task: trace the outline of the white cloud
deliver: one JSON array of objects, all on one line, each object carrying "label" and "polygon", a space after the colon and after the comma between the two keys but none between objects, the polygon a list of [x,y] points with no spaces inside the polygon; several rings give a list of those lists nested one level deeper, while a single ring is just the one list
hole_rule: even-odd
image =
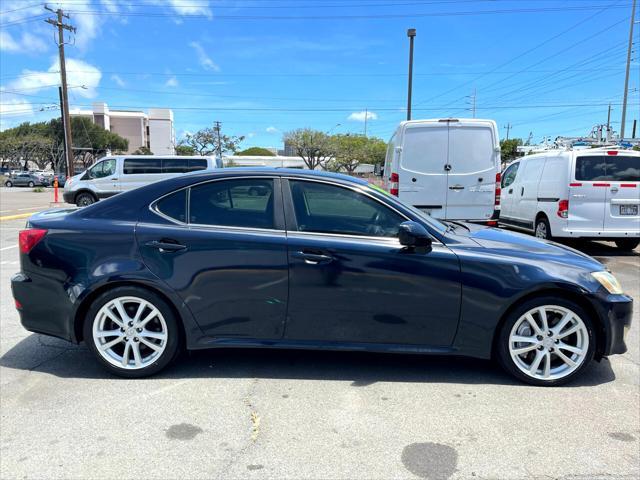
[{"label": "white cloud", "polygon": [[[68,72],[67,81],[69,88],[72,89],[74,94],[85,98],[93,98],[97,95],[96,88],[101,80],[102,74],[98,68],[83,61],[75,59],[67,59],[66,62]],[[30,94],[49,88],[57,88],[59,81],[59,61],[57,57],[47,71],[23,70],[22,75],[12,82],[7,85],[6,89],[18,91],[28,90]]]},{"label": "white cloud", "polygon": [[220,69],[218,65],[214,63],[200,43],[193,41],[189,43],[190,47],[194,49],[198,57],[199,62],[202,67],[207,70],[215,71],[219,71]]},{"label": "white cloud", "polygon": [[116,74],[112,74],[110,78],[115,83],[120,87],[125,87],[126,85],[126,84],[122,78],[118,75]]},{"label": "white cloud", "polygon": [[250,132],[246,134],[247,139],[248,138],[252,138],[256,136],[256,133],[254,132]]},{"label": "white cloud", "polygon": [[358,112],[354,112],[350,114],[347,118],[349,120],[353,121],[364,122],[366,118],[366,120],[375,120],[379,117],[378,116],[375,112],[367,111],[362,111]]},{"label": "white cloud", "polygon": [[42,54],[48,47],[42,39],[28,32],[23,32],[20,38],[13,38],[9,32],[4,30],[0,32],[0,50],[11,53]]},{"label": "white cloud", "polygon": [[166,82],[164,86],[167,87],[172,87],[174,88],[179,86],[179,84],[177,79],[175,76],[171,76]]},{"label": "white cloud", "polygon": [[272,134],[279,133],[279,131],[276,127],[272,126],[270,126],[266,128],[266,132]]}]

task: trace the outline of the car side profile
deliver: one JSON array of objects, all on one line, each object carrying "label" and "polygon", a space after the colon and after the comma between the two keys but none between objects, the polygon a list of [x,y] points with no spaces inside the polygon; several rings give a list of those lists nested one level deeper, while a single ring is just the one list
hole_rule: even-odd
[{"label": "car side profile", "polygon": [[48,180],[44,177],[33,173],[25,172],[24,173],[20,173],[10,176],[5,182],[5,187],[28,187],[32,188],[36,186],[48,186],[49,184]]},{"label": "car side profile", "polygon": [[12,279],[12,290],[23,326],[28,330],[87,344],[102,365],[119,376],[140,377],[157,373],[171,363],[181,349],[223,347],[297,348],[399,352],[497,358],[506,370],[523,381],[538,385],[557,385],[577,377],[593,359],[626,352],[624,336],[631,322],[632,299],[623,293],[616,279],[597,261],[572,249],[520,234],[456,222],[440,222],[363,181],[341,175],[299,170],[246,168],[191,174],[152,184],[81,209],[47,211],[33,216],[19,236],[21,269]]}]

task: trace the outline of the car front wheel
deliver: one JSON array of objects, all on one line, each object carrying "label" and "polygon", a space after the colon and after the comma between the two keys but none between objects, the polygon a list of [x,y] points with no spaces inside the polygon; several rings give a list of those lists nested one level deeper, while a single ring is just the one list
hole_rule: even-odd
[{"label": "car front wheel", "polygon": [[11,181],[7,181],[6,183],[5,181],[5,186],[9,188],[10,188],[14,185],[13,184]]},{"label": "car front wheel", "polygon": [[83,207],[88,206],[94,203],[95,203],[95,199],[92,194],[86,193],[80,193],[76,198],[76,205],[79,207]]},{"label": "car front wheel", "polygon": [[111,372],[122,377],[133,378],[143,377],[155,374],[167,366],[176,357],[179,350],[179,329],[174,313],[164,300],[154,293],[137,287],[118,287],[99,296],[92,304],[86,316],[84,327],[84,339],[100,363]]},{"label": "car front wheel", "polygon": [[593,358],[595,349],[595,340],[593,324],[587,313],[578,304],[553,297],[544,297],[526,302],[514,310],[505,321],[499,333],[497,353],[501,365],[510,373],[524,382],[535,385],[546,386],[560,385],[570,381],[579,375]]}]

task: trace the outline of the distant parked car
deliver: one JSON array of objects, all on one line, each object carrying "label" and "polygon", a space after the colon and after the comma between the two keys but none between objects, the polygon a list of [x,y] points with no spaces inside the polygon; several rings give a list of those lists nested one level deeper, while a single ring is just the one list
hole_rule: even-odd
[{"label": "distant parked car", "polygon": [[37,186],[48,186],[49,182],[46,178],[41,176],[26,172],[27,173],[20,173],[11,176],[6,180],[4,184],[6,187],[23,186],[29,187],[31,188]]},{"label": "distant parked car", "polygon": [[84,172],[67,179],[63,196],[65,202],[74,203],[79,206],[87,206],[105,198],[161,180],[172,178],[185,173],[222,168],[222,161],[213,157],[193,156],[162,156],[126,155],[105,157]]},{"label": "distant parked car", "polygon": [[500,224],[528,231],[543,239],[560,238],[576,238],[614,241],[619,248],[629,250],[636,248],[640,243],[640,153],[634,151],[606,148],[572,151],[553,150],[539,154],[524,157],[510,164],[506,169],[502,178],[502,192]]}]

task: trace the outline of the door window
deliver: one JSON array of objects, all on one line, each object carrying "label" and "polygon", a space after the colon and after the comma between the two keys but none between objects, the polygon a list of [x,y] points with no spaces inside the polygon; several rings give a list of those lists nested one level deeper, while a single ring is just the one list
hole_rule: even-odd
[{"label": "door window", "polygon": [[640,157],[613,155],[608,156],[586,156],[576,158],[576,164],[575,179],[587,181],[623,181],[636,182],[640,181]]},{"label": "door window", "polygon": [[510,165],[505,171],[502,177],[502,184],[501,188],[505,188],[511,185],[515,181],[519,165],[519,162]]},{"label": "door window", "polygon": [[298,231],[368,236],[393,237],[397,236],[399,225],[405,220],[402,216],[375,200],[363,194],[349,189],[321,183],[292,180],[290,182],[298,228]]},{"label": "door window", "polygon": [[232,180],[217,181],[192,187],[190,194],[190,223],[205,225],[274,229],[274,210],[273,179],[238,179]]},{"label": "door window", "polygon": [[161,213],[178,221],[185,223],[186,221],[186,211],[187,201],[186,188],[163,198],[157,202],[156,209]]},{"label": "door window", "polygon": [[103,178],[115,174],[116,160],[114,159],[108,159],[110,160],[105,160],[96,164],[88,170],[89,178],[94,179]]}]

